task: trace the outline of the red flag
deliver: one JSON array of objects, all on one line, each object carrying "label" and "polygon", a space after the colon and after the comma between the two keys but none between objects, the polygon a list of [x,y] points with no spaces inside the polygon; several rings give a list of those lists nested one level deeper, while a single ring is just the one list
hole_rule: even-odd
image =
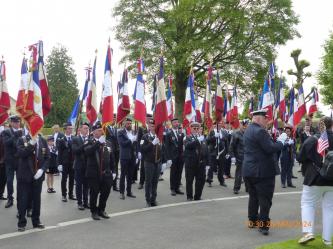
[{"label": "red flag", "polygon": [[185,129],[191,122],[195,121],[196,117],[196,108],[195,104],[194,87],[194,74],[192,69],[191,69],[187,84],[185,99],[183,115],[184,115],[183,126]]},{"label": "red flag", "polygon": [[217,84],[215,100],[215,109],[216,121],[219,122],[222,120],[224,109],[224,103],[222,89],[218,72],[217,73]]},{"label": "red flag", "polygon": [[164,122],[168,121],[168,112],[166,103],[166,99],[164,77],[164,60],[162,56],[160,59],[160,67],[157,84],[156,99],[156,103],[154,115],[155,125],[155,130],[158,137],[162,142],[163,136],[164,126]]},{"label": "red flag", "polygon": [[240,125],[238,115],[237,97],[237,94],[236,85],[233,90],[233,94],[231,102],[231,108],[229,112],[228,111],[229,116],[228,120],[234,129],[237,129],[239,126]]},{"label": "red flag", "polygon": [[130,104],[128,92],[128,71],[129,70],[125,69],[122,76],[122,82],[119,82],[118,85],[118,99],[117,118],[117,124],[121,124],[126,117],[130,112]]},{"label": "red flag", "polygon": [[0,61],[0,125],[2,125],[8,118],[8,112],[10,108],[10,98],[8,92],[6,81],[6,70],[5,63],[4,61]]},{"label": "red flag", "polygon": [[114,123],[113,122],[113,111],[114,113],[113,106],[113,92],[112,88],[111,71],[112,73],[111,67],[112,55],[110,45],[108,45],[105,64],[104,77],[102,92],[101,109],[100,111],[102,115],[102,122],[103,126]]},{"label": "red flag", "polygon": [[317,103],[319,100],[318,92],[317,89],[314,88],[312,91],[313,91],[312,96],[310,101],[310,105],[308,113],[308,115],[310,115],[316,112],[317,112],[318,108],[317,110]]},{"label": "red flag", "polygon": [[140,58],[138,61],[138,71],[135,89],[134,94],[134,105],[135,103],[134,112],[134,119],[139,122],[144,126],[146,125],[146,112],[145,91],[145,83],[143,77],[144,67],[143,60]]},{"label": "red flag", "polygon": [[91,124],[95,122],[97,119],[97,106],[96,87],[96,61],[97,57],[95,57],[94,65],[93,70],[92,78],[89,84],[89,91],[86,103],[86,113],[87,117]]},{"label": "red flag", "polygon": [[210,66],[208,70],[208,73],[206,79],[206,91],[204,103],[204,119],[207,127],[209,131],[210,130],[213,124],[212,115],[212,108],[211,93],[211,89],[212,71],[212,67]]},{"label": "red flag", "polygon": [[41,90],[42,100],[43,116],[45,116],[50,112],[51,108],[51,99],[48,86],[48,82],[47,82],[45,70],[43,58],[44,57],[43,46],[43,42],[41,41],[39,41],[39,51],[38,49],[39,54],[38,61],[39,81],[40,88]]}]

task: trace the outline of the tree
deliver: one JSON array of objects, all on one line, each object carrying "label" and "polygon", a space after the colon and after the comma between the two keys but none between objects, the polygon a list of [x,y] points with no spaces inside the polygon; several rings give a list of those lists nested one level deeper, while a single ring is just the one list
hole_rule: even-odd
[{"label": "tree", "polygon": [[322,58],[322,62],[321,67],[318,74],[318,81],[321,86],[320,92],[323,97],[323,101],[325,104],[332,105],[333,103],[333,33],[331,33],[328,40],[325,42],[324,47],[324,55]]},{"label": "tree", "polygon": [[77,82],[76,75],[73,68],[73,61],[71,57],[67,54],[68,52],[67,48],[61,45],[56,45],[58,46],[52,48],[51,54],[47,57],[46,64],[47,76],[52,102],[52,107],[51,111],[45,119],[45,126],[49,127],[56,123],[61,124],[67,121],[71,109],[78,95]]},{"label": "tree", "polygon": [[[242,89],[243,93],[256,92],[262,84],[264,76],[267,72],[268,62],[271,62],[275,54],[275,46],[286,42],[298,34],[294,27],[299,22],[292,9],[290,0],[179,0],[149,0],[145,1],[137,0],[120,0],[113,13],[117,21],[115,29],[116,37],[121,43],[126,52],[123,61],[136,61],[140,54],[141,49],[144,48],[144,54],[145,64],[149,70],[157,70],[152,65],[158,65],[157,61],[162,47],[166,61],[166,70],[174,73],[174,90],[176,102],[176,116],[181,117],[185,95],[186,82],[192,64],[199,86],[204,87],[204,75],[210,62],[219,71],[222,81],[231,85],[237,83],[238,89]],[[260,77],[260,83],[256,80]]]},{"label": "tree", "polygon": [[293,59],[295,64],[296,70],[297,71],[292,71],[294,70],[290,69],[286,72],[290,75],[296,76],[296,82],[295,86],[297,90],[298,89],[307,77],[311,77],[313,75],[309,72],[304,72],[304,69],[309,66],[310,66],[310,63],[308,61],[304,60],[300,60],[299,57],[301,53],[301,49],[296,49],[291,52],[291,56]]}]

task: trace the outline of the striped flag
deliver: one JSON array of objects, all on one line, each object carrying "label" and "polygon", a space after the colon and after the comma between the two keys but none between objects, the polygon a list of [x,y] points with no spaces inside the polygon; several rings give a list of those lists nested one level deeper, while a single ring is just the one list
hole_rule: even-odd
[{"label": "striped flag", "polygon": [[195,121],[196,117],[196,112],[194,88],[194,74],[192,69],[191,69],[188,80],[187,85],[185,99],[183,115],[184,115],[183,126],[185,129],[191,122]]},{"label": "striped flag", "polygon": [[2,125],[8,118],[9,117],[8,112],[10,108],[10,97],[9,97],[7,85],[6,80],[6,70],[5,63],[2,59],[2,61],[0,61],[0,125]]},{"label": "striped flag", "polygon": [[215,99],[215,111],[216,121],[219,122],[222,120],[223,113],[224,109],[224,102],[223,97],[222,86],[220,82],[219,74],[218,71],[216,77],[217,81],[217,85]]},{"label": "striped flag", "polygon": [[124,69],[121,82],[118,83],[118,99],[117,118],[117,124],[121,124],[126,117],[130,112],[130,104],[128,90],[128,70],[126,69]]},{"label": "striped flag", "polygon": [[277,99],[276,104],[278,104],[278,105],[277,109],[279,110],[279,114],[282,121],[285,115],[286,109],[286,104],[284,90],[284,83],[282,79],[280,80],[279,91],[277,95]]},{"label": "striped flag", "polygon": [[326,129],[321,135],[319,139],[318,138],[317,149],[317,153],[324,157],[325,155],[325,150],[329,147],[329,143]]},{"label": "striped flag", "polygon": [[38,60],[39,82],[39,84],[41,89],[42,99],[42,104],[44,118],[51,110],[51,97],[49,91],[48,84],[46,76],[46,73],[43,57],[44,59],[43,42],[39,40],[38,47],[39,45],[38,52],[39,53]]},{"label": "striped flag", "polygon": [[168,76],[167,93],[167,108],[168,116],[169,120],[172,120],[174,116],[174,111],[172,97],[172,81],[173,79],[171,75]]},{"label": "striped flag", "polygon": [[268,79],[265,79],[264,84],[262,96],[261,103],[261,108],[266,109],[267,109],[267,115],[269,120],[272,120],[273,118],[273,110],[274,98],[270,88],[269,81]]},{"label": "striped flag", "polygon": [[313,88],[312,96],[310,101],[310,105],[308,113],[308,115],[310,115],[316,112],[317,112],[318,108],[317,110],[317,102],[319,101],[319,97],[318,92],[316,88]]},{"label": "striped flag", "polygon": [[297,126],[301,121],[303,116],[306,115],[307,111],[306,110],[306,104],[305,102],[304,91],[302,86],[302,84],[298,90],[297,107],[297,111],[295,108],[294,113],[295,116],[294,119],[295,124],[293,125]]},{"label": "striped flag", "polygon": [[97,105],[96,86],[96,64],[97,56],[95,56],[94,64],[92,74],[92,78],[89,84],[89,91],[86,103],[86,114],[89,121],[92,125],[97,119]]},{"label": "striped flag", "polygon": [[201,112],[199,102],[198,93],[199,92],[195,91],[195,110],[196,114],[195,121],[201,123],[202,123]]},{"label": "striped flag", "polygon": [[144,126],[146,125],[146,112],[145,91],[145,83],[143,78],[144,66],[143,60],[144,59],[140,58],[137,63],[138,74],[137,75],[136,84],[134,94],[134,119],[139,122]]},{"label": "striped flag", "polygon": [[233,91],[232,99],[231,103],[230,116],[229,121],[233,128],[236,129],[238,128],[240,124],[239,122],[238,113],[237,96],[237,91],[236,86],[234,86]]},{"label": "striped flag", "polygon": [[211,85],[212,75],[212,68],[213,67],[209,66],[207,75],[206,76],[206,90],[204,102],[204,121],[208,130],[210,130],[213,124],[212,109]]},{"label": "striped flag", "polygon": [[164,122],[168,121],[168,113],[166,101],[166,95],[165,93],[166,91],[164,79],[164,59],[161,55],[160,62],[160,66],[157,83],[156,88],[156,103],[154,115],[155,126],[155,130],[156,134],[160,140],[161,141],[163,140]]},{"label": "striped flag", "polygon": [[109,125],[113,123],[114,122],[113,117],[114,110],[113,105],[113,96],[112,81],[111,77],[112,71],[111,67],[112,57],[112,52],[109,43],[107,50],[105,64],[104,77],[102,91],[102,95],[100,112],[102,115],[102,122],[103,126]]}]

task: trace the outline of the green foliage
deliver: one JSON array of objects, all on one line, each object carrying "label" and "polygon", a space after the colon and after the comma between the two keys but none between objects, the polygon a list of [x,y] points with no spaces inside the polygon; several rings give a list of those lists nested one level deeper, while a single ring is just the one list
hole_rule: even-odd
[{"label": "green foliage", "polygon": [[237,84],[242,94],[248,97],[252,93],[257,94],[258,90],[262,85],[264,77],[267,73],[268,63],[272,61],[275,55],[275,46],[284,43],[298,34],[294,27],[299,22],[292,9],[290,0],[262,0],[258,1],[246,0],[242,1],[232,0],[142,0],[120,0],[113,13],[117,20],[117,26],[115,27],[116,37],[121,43],[126,52],[123,61],[132,62],[137,60],[143,47],[145,64],[149,72],[156,72],[158,64],[157,60],[161,53],[161,47],[166,61],[166,72],[172,71],[174,78],[174,93],[176,100],[176,116],[181,117],[185,95],[186,84],[189,71],[192,65],[196,74],[197,86],[205,87],[204,75],[210,62],[219,70],[222,82],[231,85]]},{"label": "green foliage", "polygon": [[326,104],[332,105],[333,101],[333,33],[331,33],[329,39],[325,42],[324,47],[324,55],[322,58],[322,64],[320,70],[318,74],[318,81],[321,86],[320,92],[323,97],[323,102]]},{"label": "green foliage", "polygon": [[50,55],[48,57],[46,62],[47,76],[52,103],[52,107],[51,111],[48,115],[45,120],[45,126],[50,127],[56,123],[62,125],[67,119],[70,114],[71,109],[78,95],[77,82],[76,75],[73,68],[73,60],[68,54],[68,49],[61,45],[57,45],[59,46],[53,48]]},{"label": "green foliage", "polygon": [[307,77],[311,77],[313,75],[309,72],[304,72],[304,69],[309,66],[310,66],[310,63],[308,61],[304,60],[300,60],[299,57],[301,53],[301,49],[296,49],[291,52],[291,57],[293,58],[296,69],[296,71],[290,69],[286,72],[290,75],[292,75],[296,77],[296,82],[295,86],[297,90],[298,89]]}]

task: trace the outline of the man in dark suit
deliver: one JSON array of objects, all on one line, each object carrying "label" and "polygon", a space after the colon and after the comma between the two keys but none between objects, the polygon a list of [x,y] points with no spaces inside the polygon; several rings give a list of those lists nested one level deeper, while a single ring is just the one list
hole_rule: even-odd
[{"label": "man in dark suit", "polygon": [[80,127],[80,135],[73,137],[72,149],[74,156],[74,164],[75,186],[77,202],[79,210],[83,210],[88,207],[88,185],[85,177],[86,165],[86,157],[84,151],[84,143],[88,140],[89,132],[89,123],[83,123]]},{"label": "man in dark suit", "polygon": [[184,193],[179,189],[182,175],[184,161],[183,158],[183,141],[184,137],[183,133],[179,133],[179,122],[177,118],[171,119],[172,128],[167,131],[165,138],[165,145],[167,152],[167,160],[168,158],[167,164],[171,164],[170,175],[170,185],[171,195],[174,196],[177,194],[183,195]]},{"label": "man in dark suit", "polygon": [[6,170],[4,162],[4,148],[3,139],[1,135],[2,132],[4,128],[3,126],[0,126],[0,162],[0,200],[7,200],[7,198],[3,196],[5,189],[7,179],[6,178]]},{"label": "man in dark suit", "polygon": [[[244,158],[242,168],[242,173],[248,188],[249,196],[248,210],[249,226],[251,228],[259,226],[259,230],[263,235],[268,235],[269,225],[270,220],[269,216],[275,185],[275,177],[277,173],[275,153],[281,151],[283,145],[279,138],[277,142],[274,142],[272,138],[268,133],[266,128],[268,121],[266,114],[267,112],[266,108],[252,113],[253,117],[252,122],[245,131],[244,136]],[[260,213],[258,215],[258,209],[260,209]]]},{"label": "man in dark suit", "polygon": [[[116,175],[113,172],[114,168],[114,164],[110,160],[110,155],[112,148],[110,142],[106,140],[103,134],[103,130],[100,122],[98,121],[92,127],[92,132],[93,136],[88,139],[84,144],[84,151],[86,155],[87,159],[86,178],[87,176],[88,183],[90,190],[90,205],[91,215],[94,220],[100,220],[100,217],[107,219],[109,218],[108,214],[105,211],[106,204],[111,190],[113,177]],[[99,195],[99,203],[97,207],[97,201]]]},{"label": "man in dark suit", "polygon": [[18,210],[19,212],[18,227],[18,231],[24,231],[27,223],[26,216],[28,209],[32,203],[32,221],[33,227],[43,229],[44,227],[40,220],[41,198],[42,185],[45,178],[45,172],[48,167],[49,151],[46,140],[40,135],[35,138],[31,138],[30,135],[20,137],[17,143],[17,154],[19,159],[17,173]]},{"label": "man in dark suit", "polygon": [[74,159],[72,149],[72,133],[73,129],[72,124],[69,122],[64,124],[64,134],[59,132],[57,139],[56,144],[58,151],[58,168],[59,172],[62,172],[61,184],[62,200],[63,202],[67,202],[67,179],[69,179],[68,188],[68,195],[70,200],[76,200],[73,194],[74,182],[74,174],[73,161]]},{"label": "man in dark suit", "polygon": [[20,127],[20,118],[14,115],[10,117],[10,129],[5,129],[2,133],[3,142],[4,146],[4,161],[6,169],[7,187],[7,196],[8,200],[4,208],[8,208],[13,206],[13,195],[14,189],[13,185],[15,172],[17,169],[18,158],[17,157],[17,146],[16,148],[17,140],[23,135]]},{"label": "man in dark suit", "polygon": [[120,162],[121,166],[120,185],[120,199],[126,199],[124,194],[125,190],[125,177],[127,186],[126,189],[128,197],[135,198],[131,190],[132,180],[132,175],[133,169],[135,165],[135,156],[134,149],[135,143],[137,139],[136,135],[133,135],[132,128],[132,120],[127,117],[124,123],[124,128],[118,131],[118,141],[120,148]]}]

